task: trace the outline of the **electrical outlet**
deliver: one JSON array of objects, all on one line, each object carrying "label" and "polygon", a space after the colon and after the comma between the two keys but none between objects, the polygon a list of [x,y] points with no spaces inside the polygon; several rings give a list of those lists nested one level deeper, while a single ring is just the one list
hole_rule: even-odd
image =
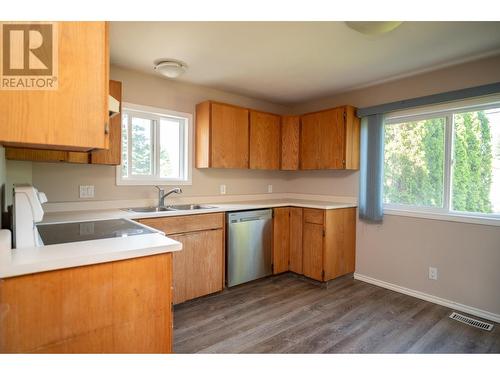
[{"label": "electrical outlet", "polygon": [[433,267],[429,267],[429,279],[433,280],[437,280],[438,278],[438,272],[437,268]]},{"label": "electrical outlet", "polygon": [[220,194],[222,195],[226,194],[226,185],[220,185]]},{"label": "electrical outlet", "polygon": [[267,189],[268,193],[272,193],[273,191],[273,185],[269,184],[267,187]]},{"label": "electrical outlet", "polygon": [[80,185],[79,188],[79,197],[82,198],[94,198],[95,193],[95,189],[94,185]]}]

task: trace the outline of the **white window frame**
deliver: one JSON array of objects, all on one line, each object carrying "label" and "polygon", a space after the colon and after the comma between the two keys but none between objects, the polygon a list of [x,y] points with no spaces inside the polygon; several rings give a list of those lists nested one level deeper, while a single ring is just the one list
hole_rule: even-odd
[{"label": "white window frame", "polygon": [[[141,118],[149,119],[153,121],[154,125],[151,130],[151,139],[153,140],[152,149],[152,162],[153,172],[156,176],[160,163],[160,138],[158,132],[158,124],[161,117],[179,118],[185,120],[186,131],[183,133],[187,136],[181,140],[180,151],[184,156],[180,158],[180,167],[183,172],[184,177],[179,179],[173,178],[153,178],[150,176],[140,176],[136,175],[131,178],[129,177],[123,178],[121,172],[122,168],[121,164],[116,167],[116,184],[129,186],[138,185],[192,185],[192,167],[193,133],[192,114],[188,113],[175,111],[154,107],[124,102],[122,103],[123,113],[140,114]],[[128,132],[128,156],[129,176],[131,165],[131,145],[132,143],[130,125],[127,126]],[[131,121],[131,115],[128,120]]]},{"label": "white window frame", "polygon": [[436,118],[445,118],[444,161],[443,202],[443,207],[430,207],[389,203],[384,203],[384,213],[391,215],[395,215],[463,222],[500,226],[500,214],[471,213],[452,210],[452,188],[453,140],[453,113],[468,112],[491,109],[500,107],[500,95],[495,95],[486,97],[478,98],[440,105],[426,107],[403,111],[394,112],[387,115],[384,121],[384,125],[393,125],[401,123]]}]

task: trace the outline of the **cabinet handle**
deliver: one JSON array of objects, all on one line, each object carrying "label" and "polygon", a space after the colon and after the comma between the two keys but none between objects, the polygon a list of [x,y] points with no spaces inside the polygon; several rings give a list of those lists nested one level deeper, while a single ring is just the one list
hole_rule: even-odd
[{"label": "cabinet handle", "polygon": [[105,133],[105,134],[109,134],[110,129],[109,126],[109,122],[105,122],[105,127],[104,125]]}]

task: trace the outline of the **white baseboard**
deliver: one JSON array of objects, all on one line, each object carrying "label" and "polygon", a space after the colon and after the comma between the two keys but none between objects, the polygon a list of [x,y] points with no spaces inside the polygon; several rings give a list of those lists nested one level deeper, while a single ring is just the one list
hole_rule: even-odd
[{"label": "white baseboard", "polygon": [[400,286],[357,273],[354,273],[354,279],[362,281],[378,286],[427,301],[453,309],[492,321],[500,323],[500,315],[473,307],[435,296],[415,290]]}]

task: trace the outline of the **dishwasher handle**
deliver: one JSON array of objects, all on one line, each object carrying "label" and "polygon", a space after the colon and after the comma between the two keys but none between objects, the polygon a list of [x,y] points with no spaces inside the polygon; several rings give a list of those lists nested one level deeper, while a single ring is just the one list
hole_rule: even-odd
[{"label": "dishwasher handle", "polygon": [[268,217],[262,216],[258,216],[254,217],[248,217],[244,218],[236,219],[231,220],[231,223],[244,222],[256,221],[263,220],[268,220]]},{"label": "dishwasher handle", "polygon": [[272,210],[261,210],[259,211],[253,211],[241,212],[233,213],[228,215],[228,221],[231,225],[233,223],[246,222],[260,221],[267,220],[272,220]]}]

